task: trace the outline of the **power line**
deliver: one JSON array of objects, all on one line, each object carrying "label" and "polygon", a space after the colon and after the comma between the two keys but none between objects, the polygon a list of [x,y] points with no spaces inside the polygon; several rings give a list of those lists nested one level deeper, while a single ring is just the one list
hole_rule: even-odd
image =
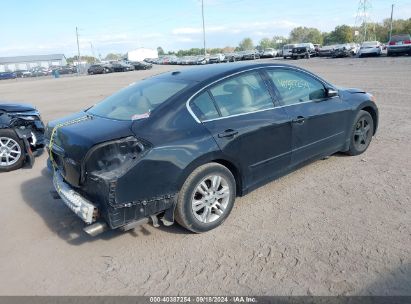
[{"label": "power line", "polygon": [[359,40],[362,42],[367,40],[368,23],[370,23],[370,12],[372,8],[371,0],[360,0],[358,6],[356,19],[355,24],[356,27],[360,27],[361,28],[359,32]]}]

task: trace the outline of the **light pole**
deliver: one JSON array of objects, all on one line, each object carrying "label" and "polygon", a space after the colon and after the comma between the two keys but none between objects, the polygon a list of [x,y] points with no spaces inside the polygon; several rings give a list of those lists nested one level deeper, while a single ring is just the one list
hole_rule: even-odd
[{"label": "light pole", "polygon": [[79,77],[80,74],[80,54],[79,43],[78,32],[78,28],[76,25],[76,32],[77,42],[78,54],[78,58],[77,73]]},{"label": "light pole", "polygon": [[389,40],[391,40],[392,34],[393,18],[393,14],[394,4],[392,4],[391,14],[390,27]]},{"label": "light pole", "polygon": [[205,29],[204,12],[204,0],[200,0],[202,1],[202,15],[203,31],[203,42],[204,52],[204,56],[206,56],[206,44],[205,33]]}]

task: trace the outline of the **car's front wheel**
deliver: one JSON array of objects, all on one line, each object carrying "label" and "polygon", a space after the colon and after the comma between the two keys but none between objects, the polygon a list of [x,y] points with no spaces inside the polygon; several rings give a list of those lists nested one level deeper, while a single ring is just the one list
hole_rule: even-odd
[{"label": "car's front wheel", "polygon": [[366,151],[371,141],[374,131],[374,123],[372,117],[368,112],[361,110],[357,115],[354,121],[354,124],[352,128],[349,151],[348,149],[347,154],[352,155],[357,155],[361,154]]},{"label": "car's front wheel", "polygon": [[206,232],[219,226],[227,218],[231,211],[236,197],[236,185],[235,180],[231,172],[225,167],[217,163],[211,163],[200,166],[192,172],[186,180],[181,189],[178,196],[175,214],[176,221],[182,226],[191,231],[198,233]]},{"label": "car's front wheel", "polygon": [[25,152],[24,153],[24,149],[23,142],[18,137],[14,131],[9,129],[0,130],[0,172],[5,172],[14,170],[18,169],[23,165]]}]

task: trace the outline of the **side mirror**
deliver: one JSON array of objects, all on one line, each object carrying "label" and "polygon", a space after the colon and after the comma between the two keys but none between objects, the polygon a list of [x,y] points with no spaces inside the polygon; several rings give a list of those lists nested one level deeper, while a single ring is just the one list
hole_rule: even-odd
[{"label": "side mirror", "polygon": [[334,88],[328,88],[326,89],[327,97],[331,98],[332,97],[338,96],[338,91],[333,89]]}]

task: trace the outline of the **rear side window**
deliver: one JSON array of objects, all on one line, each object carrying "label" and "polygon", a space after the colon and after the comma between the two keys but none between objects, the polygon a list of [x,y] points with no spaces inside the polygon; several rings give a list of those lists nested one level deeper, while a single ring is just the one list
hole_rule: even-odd
[{"label": "rear side window", "polygon": [[323,84],[319,81],[308,75],[299,72],[288,70],[268,70],[267,72],[269,76],[272,80],[277,88],[280,94],[282,99],[283,105],[290,105],[308,101],[322,99],[326,97],[326,92]]},{"label": "rear side window", "polygon": [[194,99],[190,104],[191,108],[196,115],[201,121],[218,118],[219,114],[211,97],[210,96],[208,91],[206,91]]},{"label": "rear side window", "polygon": [[210,91],[223,117],[239,114],[243,114],[257,111],[272,108],[274,107],[271,97],[263,80],[258,72],[251,72],[227,79],[210,89]]},{"label": "rear side window", "polygon": [[88,110],[87,111],[91,114],[111,119],[122,120],[132,120],[136,119],[142,115],[147,115],[158,106],[186,88],[189,84],[189,82],[177,80],[161,78],[150,78],[136,83],[127,87],[108,97]]}]

